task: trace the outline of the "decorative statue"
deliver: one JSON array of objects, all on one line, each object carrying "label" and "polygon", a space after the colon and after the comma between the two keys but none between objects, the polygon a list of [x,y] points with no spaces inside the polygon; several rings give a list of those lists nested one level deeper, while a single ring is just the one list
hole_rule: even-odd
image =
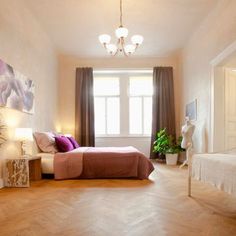
[{"label": "decorative statue", "polygon": [[189,158],[191,154],[193,145],[192,137],[195,129],[195,126],[190,122],[189,117],[186,117],[185,119],[185,123],[182,127],[181,133],[182,133],[183,138],[181,143],[181,147],[185,149],[186,149],[186,159],[182,165],[180,166],[182,167],[187,164],[188,164]]}]

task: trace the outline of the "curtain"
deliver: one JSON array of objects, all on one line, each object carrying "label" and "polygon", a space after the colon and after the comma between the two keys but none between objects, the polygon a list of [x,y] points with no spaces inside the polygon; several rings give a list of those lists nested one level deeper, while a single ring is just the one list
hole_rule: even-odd
[{"label": "curtain", "polygon": [[94,108],[93,85],[93,68],[76,68],[75,99],[75,137],[78,142],[81,146],[94,146],[95,144],[94,118]]},{"label": "curtain", "polygon": [[153,153],[153,143],[156,139],[156,135],[159,130],[166,127],[167,132],[175,137],[176,133],[175,128],[175,116],[174,95],[173,72],[173,67],[155,67],[153,70],[153,109],[151,143],[150,154],[150,158],[158,158],[159,154]]}]

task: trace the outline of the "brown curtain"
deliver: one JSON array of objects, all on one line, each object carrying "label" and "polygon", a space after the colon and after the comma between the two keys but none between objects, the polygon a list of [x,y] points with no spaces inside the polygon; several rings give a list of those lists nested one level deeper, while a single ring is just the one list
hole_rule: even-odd
[{"label": "brown curtain", "polygon": [[93,85],[93,68],[77,68],[76,70],[75,103],[75,137],[78,142],[82,146],[94,146],[95,144],[94,118],[94,108]]},{"label": "brown curtain", "polygon": [[150,158],[158,158],[158,154],[153,153],[153,143],[156,139],[156,135],[159,130],[166,127],[167,132],[175,137],[176,133],[175,126],[175,116],[174,95],[173,72],[173,67],[155,67],[153,70],[153,87],[154,91],[153,96],[153,113],[152,128],[151,141]]}]

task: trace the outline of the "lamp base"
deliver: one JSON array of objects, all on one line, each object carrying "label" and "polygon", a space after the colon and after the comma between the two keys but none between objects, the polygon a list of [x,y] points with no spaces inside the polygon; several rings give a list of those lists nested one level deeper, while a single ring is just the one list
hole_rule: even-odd
[{"label": "lamp base", "polygon": [[21,151],[22,156],[28,156],[32,155],[32,142],[25,140],[21,142],[21,146],[22,152]]}]

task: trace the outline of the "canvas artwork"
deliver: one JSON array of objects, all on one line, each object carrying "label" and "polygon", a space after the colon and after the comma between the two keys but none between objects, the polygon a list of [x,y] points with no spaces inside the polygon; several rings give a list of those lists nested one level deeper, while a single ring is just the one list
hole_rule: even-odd
[{"label": "canvas artwork", "polygon": [[35,103],[34,88],[35,90],[34,82],[14,69],[14,68],[6,63],[0,59],[0,106],[19,110],[20,111],[32,114],[34,113],[34,101]]},{"label": "canvas artwork", "polygon": [[197,101],[196,99],[192,102],[187,104],[186,107],[185,116],[190,118],[188,119],[193,121],[196,120],[197,120]]}]

